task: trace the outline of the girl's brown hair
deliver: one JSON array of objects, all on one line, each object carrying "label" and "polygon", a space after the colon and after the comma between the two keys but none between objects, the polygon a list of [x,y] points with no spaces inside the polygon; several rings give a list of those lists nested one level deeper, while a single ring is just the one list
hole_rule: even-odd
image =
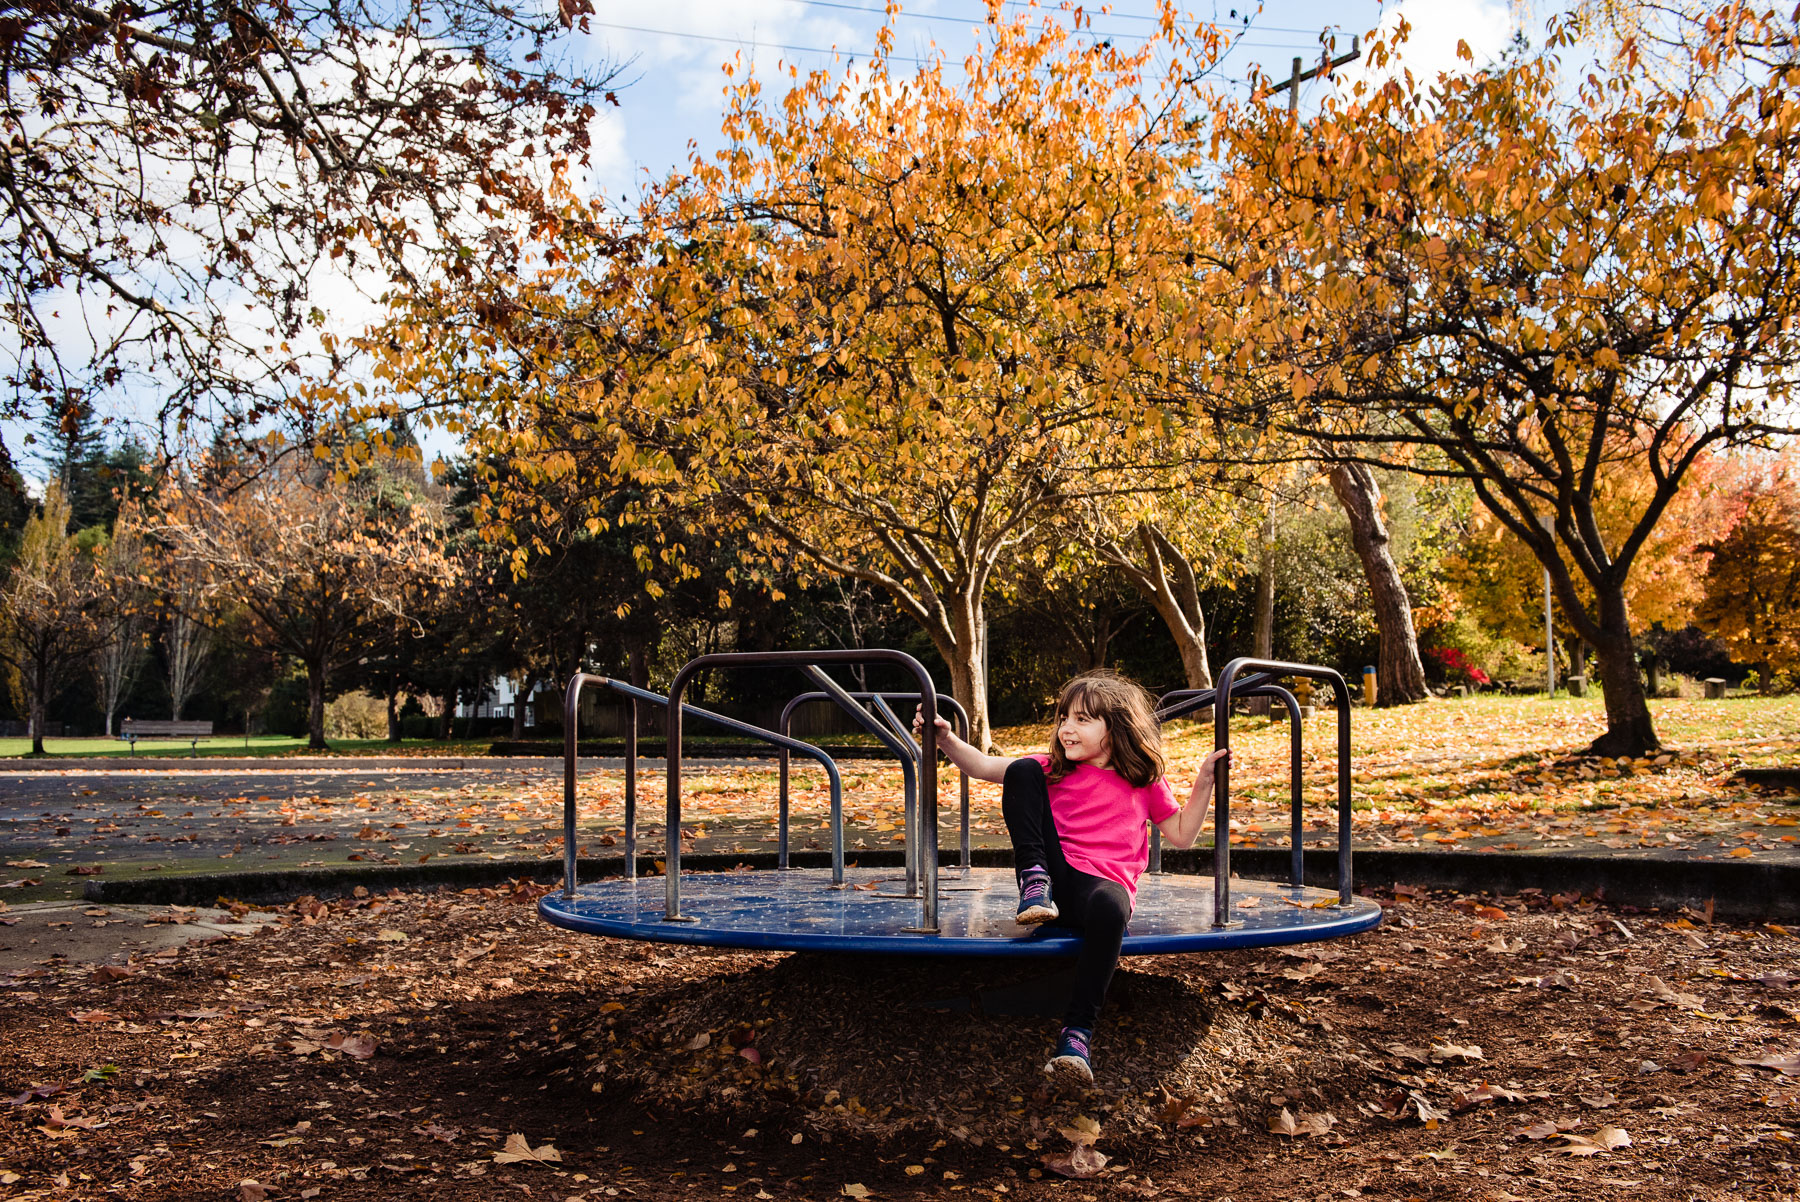
[{"label": "girl's brown hair", "polygon": [[[1152,698],[1141,686],[1111,669],[1100,669],[1077,676],[1062,687],[1055,716],[1058,724],[1077,705],[1106,724],[1111,744],[1110,767],[1135,787],[1145,787],[1164,775],[1165,765],[1160,746],[1160,727],[1154,718]],[[1070,774],[1076,766],[1067,760],[1060,740],[1052,732],[1048,781],[1055,782]]]}]

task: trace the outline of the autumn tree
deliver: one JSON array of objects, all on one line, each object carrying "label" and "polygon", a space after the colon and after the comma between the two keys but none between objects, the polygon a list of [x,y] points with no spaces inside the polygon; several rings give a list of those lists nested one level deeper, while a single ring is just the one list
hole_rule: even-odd
[{"label": "autumn tree", "polygon": [[213,600],[242,608],[252,619],[251,634],[263,647],[291,657],[305,668],[308,684],[310,747],[324,749],[324,705],[332,684],[361,659],[371,637],[393,638],[393,620],[407,616],[427,595],[448,585],[455,574],[440,545],[441,507],[397,474],[370,468],[343,479],[317,461],[283,457],[265,465],[254,461],[214,463],[199,477],[171,482],[168,499],[153,531],[182,562],[203,571]]},{"label": "autumn tree", "polygon": [[375,290],[442,272],[464,277],[504,268],[540,230],[566,180],[587,158],[590,125],[614,70],[574,71],[558,53],[557,37],[594,10],[589,0],[503,4],[487,0],[412,0],[392,5],[317,0],[99,6],[72,0],[10,5],[0,27],[0,277],[5,278],[9,398],[17,418],[34,402],[57,418],[129,383],[160,399],[165,418],[208,412],[253,421],[307,378],[336,367],[335,344],[312,339],[328,318],[317,290],[328,277]]},{"label": "autumn tree", "polygon": [[[390,377],[425,396],[463,396],[473,405],[468,437],[537,491],[566,479],[592,481],[585,504],[597,522],[608,489],[627,481],[658,506],[701,501],[755,538],[759,555],[880,589],[924,630],[949,667],[953,693],[970,711],[977,743],[989,737],[981,639],[988,587],[1011,555],[1098,493],[1171,485],[1160,406],[1189,341],[1177,314],[1198,263],[1186,233],[1184,165],[1195,161],[1181,75],[1157,76],[1158,40],[1130,52],[1070,35],[1065,24],[994,19],[959,73],[934,62],[906,76],[881,52],[854,82],[823,72],[798,78],[780,104],[768,103],[756,78],[734,82],[724,126],[731,148],[693,166],[653,201],[628,247],[570,220],[548,269],[501,295],[425,297],[381,345]],[[524,492],[500,502],[517,513],[538,503]],[[482,319],[472,338],[445,314]]]},{"label": "autumn tree", "polygon": [[[1608,728],[1591,749],[1600,755],[1638,755],[1659,745],[1636,664],[1628,583],[1694,462],[1713,448],[1789,435],[1799,277],[1789,266],[1800,251],[1799,192],[1790,186],[1800,119],[1794,18],[1733,3],[1689,21],[1652,73],[1638,69],[1630,47],[1577,82],[1559,75],[1557,54],[1573,47],[1578,27],[1559,20],[1542,55],[1425,84],[1408,76],[1364,87],[1302,128],[1255,108],[1234,125],[1233,173],[1217,213],[1246,249],[1239,277],[1257,282],[1259,356],[1286,369],[1291,398],[1280,422],[1350,461],[1467,479],[1482,505],[1548,569],[1561,613],[1598,652]],[[1598,482],[1617,471],[1652,482],[1633,514],[1609,537],[1597,511]],[[1388,51],[1375,45],[1369,59],[1379,69]]]},{"label": "autumn tree", "polygon": [[[1677,629],[1688,625],[1702,596],[1707,556],[1700,546],[1720,532],[1723,510],[1719,493],[1729,478],[1718,457],[1704,455],[1695,461],[1681,490],[1671,500],[1664,517],[1643,545],[1623,591],[1634,622],[1644,629],[1660,624]],[[1458,545],[1443,564],[1445,579],[1465,607],[1489,630],[1523,644],[1536,646],[1543,640],[1543,568],[1536,555],[1487,509],[1478,507],[1469,516]],[[1595,480],[1593,510],[1603,538],[1613,545],[1623,542],[1657,485],[1627,460]],[[1584,605],[1592,606],[1592,591],[1583,577],[1574,582]],[[1580,633],[1559,618],[1554,623],[1569,640],[1581,641]]]},{"label": "autumn tree", "polygon": [[70,506],[59,485],[54,480],[47,486],[40,510],[26,521],[12,568],[0,586],[0,662],[10,668],[21,706],[28,712],[33,755],[42,755],[47,706],[73,678],[88,669],[90,658],[113,637],[113,606],[107,580],[96,569],[92,540],[81,540],[69,532]]},{"label": "autumn tree", "polygon": [[1727,532],[1702,548],[1711,555],[1695,623],[1726,644],[1735,660],[1758,667],[1760,689],[1768,693],[1779,676],[1791,677],[1800,667],[1800,458],[1790,454],[1758,474],[1730,500]]}]

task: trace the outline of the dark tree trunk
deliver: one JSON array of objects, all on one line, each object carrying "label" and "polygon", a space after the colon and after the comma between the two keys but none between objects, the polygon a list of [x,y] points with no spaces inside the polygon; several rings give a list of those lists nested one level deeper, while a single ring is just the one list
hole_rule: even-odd
[{"label": "dark tree trunk", "polygon": [[[1275,527],[1272,504],[1259,532],[1260,557],[1255,600],[1252,655],[1263,660],[1273,659],[1274,604],[1276,591],[1275,568]],[[1273,702],[1267,698],[1252,698],[1246,703],[1248,712],[1255,715],[1269,716]]]},{"label": "dark tree trunk", "polygon": [[528,699],[532,694],[538,681],[534,673],[525,679],[523,688],[515,696],[513,702],[512,727],[511,738],[515,740],[523,739],[524,723]]},{"label": "dark tree trunk", "polygon": [[1645,755],[1660,748],[1639,672],[1627,606],[1621,589],[1617,584],[1596,588],[1601,638],[1594,642],[1609,729],[1589,747],[1590,754],[1612,757]]},{"label": "dark tree trunk", "polygon": [[[640,639],[629,644],[627,648],[629,681],[634,687],[647,690],[649,686],[649,676],[646,643]],[[633,699],[627,703],[636,708],[638,729],[643,730],[647,728],[652,716],[641,702]]]},{"label": "dark tree trunk", "polygon": [[1332,487],[1349,520],[1355,548],[1369,583],[1380,639],[1377,669],[1377,693],[1380,705],[1414,703],[1429,697],[1410,606],[1410,598],[1389,549],[1389,536],[1381,517],[1381,492],[1371,470],[1364,464],[1337,463],[1330,473]]},{"label": "dark tree trunk", "polygon": [[309,737],[309,750],[329,750],[324,731],[324,717],[326,682],[326,671],[323,663],[307,662],[306,667],[308,683],[309,709],[308,713]]},{"label": "dark tree trunk", "polygon": [[47,710],[41,689],[31,699],[29,710],[29,720],[32,743],[31,754],[38,756],[45,755],[44,736]]},{"label": "dark tree trunk", "polygon": [[402,734],[397,697],[397,690],[390,690],[387,695],[387,738],[390,743],[402,743]]},{"label": "dark tree trunk", "polygon": [[447,741],[451,736],[455,705],[457,698],[457,690],[453,688],[446,691],[442,697],[443,705],[439,721],[438,740]]}]

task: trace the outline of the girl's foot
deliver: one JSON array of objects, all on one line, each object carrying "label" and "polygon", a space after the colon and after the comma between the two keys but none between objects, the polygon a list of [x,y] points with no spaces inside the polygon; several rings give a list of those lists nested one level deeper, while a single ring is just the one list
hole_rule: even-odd
[{"label": "girl's foot", "polygon": [[1057,1080],[1090,1085],[1094,1079],[1090,1061],[1088,1048],[1091,1032],[1080,1028],[1063,1027],[1056,1050],[1044,1068],[1046,1074]]},{"label": "girl's foot", "polygon": [[1059,911],[1051,895],[1051,880],[1046,872],[1029,870],[1020,877],[1020,897],[1016,918],[1017,923],[1033,925],[1050,922],[1059,917]]}]

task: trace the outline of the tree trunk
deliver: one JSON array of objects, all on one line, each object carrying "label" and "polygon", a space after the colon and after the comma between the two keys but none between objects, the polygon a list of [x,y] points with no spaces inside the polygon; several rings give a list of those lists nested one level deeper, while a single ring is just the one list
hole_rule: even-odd
[{"label": "tree trunk", "polygon": [[[527,691],[523,690],[514,693],[512,704],[512,721],[510,739],[519,740],[523,738]],[[536,681],[531,681],[526,686],[527,690]]]},{"label": "tree trunk", "polygon": [[[629,682],[636,688],[648,690],[649,685],[649,675],[647,657],[647,644],[641,640],[636,640],[627,645]],[[640,731],[646,729],[651,719],[650,713],[641,702],[634,698],[628,699],[627,704],[633,706],[637,712],[637,724]]]},{"label": "tree trunk", "polygon": [[451,735],[455,704],[457,699],[457,690],[453,688],[446,691],[443,695],[443,705],[439,721],[439,729],[437,737],[440,741],[447,741]]},{"label": "tree trunk", "polygon": [[972,597],[954,597],[949,630],[930,629],[930,635],[951,674],[951,695],[967,710],[970,725],[968,741],[977,748],[987,751],[991,742],[983,648],[984,629],[978,603]]},{"label": "tree trunk", "polygon": [[1086,642],[1083,671],[1092,671],[1105,667],[1109,645],[1113,636],[1111,612],[1102,612],[1095,615],[1090,637]]},{"label": "tree trunk", "polygon": [[[1260,553],[1255,602],[1252,655],[1260,659],[1272,659],[1275,591],[1275,526],[1272,502],[1259,532]],[[1254,715],[1267,716],[1271,711],[1272,703],[1270,698],[1252,698],[1246,704],[1248,712]]]},{"label": "tree trunk", "polygon": [[1594,643],[1609,729],[1589,746],[1589,754],[1612,757],[1645,755],[1660,748],[1638,669],[1628,610],[1621,588],[1617,584],[1595,587],[1602,638]]},{"label": "tree trunk", "polygon": [[403,739],[397,699],[398,690],[389,690],[386,700],[387,716],[387,738],[390,743],[401,743]]},{"label": "tree trunk", "polygon": [[1389,549],[1389,536],[1381,517],[1381,492],[1371,470],[1364,464],[1337,463],[1329,474],[1332,487],[1350,522],[1355,547],[1369,584],[1381,643],[1377,666],[1377,694],[1381,705],[1414,703],[1429,697],[1410,606],[1410,598]]},{"label": "tree trunk", "polygon": [[309,712],[309,750],[330,750],[324,734],[324,717],[326,682],[326,671],[323,663],[307,662],[306,667],[308,682]]},{"label": "tree trunk", "polygon": [[1139,523],[1139,542],[1150,555],[1155,581],[1139,581],[1141,589],[1146,582],[1155,586],[1145,590],[1176,644],[1182,662],[1186,687],[1198,689],[1211,688],[1213,683],[1206,645],[1206,621],[1200,601],[1196,575],[1186,554],[1163,531],[1146,523]]},{"label": "tree trunk", "polygon": [[31,697],[29,709],[29,722],[32,741],[31,754],[35,756],[45,755],[44,736],[47,709],[41,689]]}]

